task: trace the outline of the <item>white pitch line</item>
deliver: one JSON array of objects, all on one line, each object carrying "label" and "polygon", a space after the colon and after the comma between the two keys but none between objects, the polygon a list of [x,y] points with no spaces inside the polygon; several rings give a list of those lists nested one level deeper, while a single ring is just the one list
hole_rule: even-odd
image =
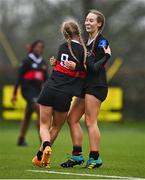
[{"label": "white pitch line", "polygon": [[42,173],[55,174],[68,175],[81,176],[96,177],[104,178],[115,179],[124,179],[139,180],[145,180],[144,178],[134,177],[130,177],[116,176],[103,175],[95,174],[87,174],[73,173],[66,172],[56,171],[50,171],[44,170],[46,171],[42,170],[25,170],[27,171],[37,173]]}]

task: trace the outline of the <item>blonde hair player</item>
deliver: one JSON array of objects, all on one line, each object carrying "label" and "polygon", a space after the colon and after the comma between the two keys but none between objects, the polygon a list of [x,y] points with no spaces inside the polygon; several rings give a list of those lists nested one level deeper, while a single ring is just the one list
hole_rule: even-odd
[{"label": "blonde hair player", "polygon": [[83,133],[79,122],[83,114],[85,114],[85,124],[87,128],[88,135],[89,141],[89,146],[90,150],[88,160],[85,167],[89,169],[94,169],[92,168],[100,167],[103,163],[100,157],[100,131],[97,122],[98,116],[100,111],[101,103],[105,100],[107,96],[108,88],[106,77],[105,65],[110,57],[111,56],[111,52],[108,41],[103,36],[101,33],[105,24],[105,18],[103,14],[99,11],[95,10],[90,10],[86,17],[85,24],[86,31],[89,36],[87,41],[86,46],[88,53],[86,60],[87,74],[85,85],[83,89],[82,95],[78,98],[76,98],[74,103],[69,113],[68,120],[68,124],[70,129],[73,146],[72,155],[67,161],[60,165],[65,168],[72,167],[76,165],[80,165],[84,160],[82,152]]}]

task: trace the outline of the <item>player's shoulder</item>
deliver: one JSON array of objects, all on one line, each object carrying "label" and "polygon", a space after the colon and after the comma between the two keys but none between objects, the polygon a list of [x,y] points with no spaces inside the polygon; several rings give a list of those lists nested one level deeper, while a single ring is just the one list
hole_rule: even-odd
[{"label": "player's shoulder", "polygon": [[[71,41],[71,46],[74,47],[82,47],[82,45],[77,41]],[[60,48],[64,48],[68,47],[68,42],[64,42],[58,47]]]},{"label": "player's shoulder", "polygon": [[102,34],[100,34],[98,40],[107,40],[107,38]]},{"label": "player's shoulder", "polygon": [[80,42],[76,41],[72,41],[71,44],[74,49],[78,50],[82,50],[83,48],[82,44]]},{"label": "player's shoulder", "polygon": [[68,46],[68,43],[66,42],[64,42],[59,45],[59,49],[64,48]]}]

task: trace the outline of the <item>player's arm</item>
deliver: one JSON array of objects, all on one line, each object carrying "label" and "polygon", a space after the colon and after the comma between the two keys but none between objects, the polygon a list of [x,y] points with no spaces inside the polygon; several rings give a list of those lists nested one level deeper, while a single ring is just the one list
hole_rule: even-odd
[{"label": "player's arm", "polygon": [[103,65],[105,65],[111,56],[111,50],[109,46],[106,48],[103,47],[104,51],[105,54],[103,58],[102,58],[98,61],[95,63],[94,64],[95,56],[91,55],[87,57],[86,61],[87,69],[94,72],[98,72]]},{"label": "player's arm", "polygon": [[68,59],[68,60],[64,62],[65,66],[69,69],[77,71],[85,71],[84,62],[83,64],[84,59],[83,61],[84,55],[84,50],[83,52],[82,48],[78,49],[74,49],[75,55],[77,55],[77,58],[81,61],[77,61],[74,57],[74,61]]},{"label": "player's arm", "polygon": [[67,68],[72,70],[79,71],[84,71],[85,69],[85,68],[82,64],[72,61],[65,61],[64,63]]},{"label": "player's arm", "polygon": [[13,93],[11,101],[13,102],[11,103],[15,103],[15,102],[17,99],[17,94],[18,88],[22,81],[24,73],[27,71],[27,63],[25,59],[22,63],[22,64],[19,68],[18,73],[18,77],[15,84]]}]

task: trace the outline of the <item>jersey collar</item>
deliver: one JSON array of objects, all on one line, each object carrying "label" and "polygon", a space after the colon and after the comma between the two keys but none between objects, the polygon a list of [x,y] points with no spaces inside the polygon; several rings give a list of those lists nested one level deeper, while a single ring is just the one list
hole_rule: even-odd
[{"label": "jersey collar", "polygon": [[73,40],[70,41],[80,44],[80,42],[76,40],[71,39]]},{"label": "jersey collar", "polygon": [[100,32],[98,32],[93,39],[91,39],[89,38],[86,45],[88,46],[95,40],[99,33]]},{"label": "jersey collar", "polygon": [[40,63],[41,63],[43,58],[40,56],[38,59],[33,53],[29,53],[28,56],[28,57],[34,61],[34,62],[39,64]]}]

